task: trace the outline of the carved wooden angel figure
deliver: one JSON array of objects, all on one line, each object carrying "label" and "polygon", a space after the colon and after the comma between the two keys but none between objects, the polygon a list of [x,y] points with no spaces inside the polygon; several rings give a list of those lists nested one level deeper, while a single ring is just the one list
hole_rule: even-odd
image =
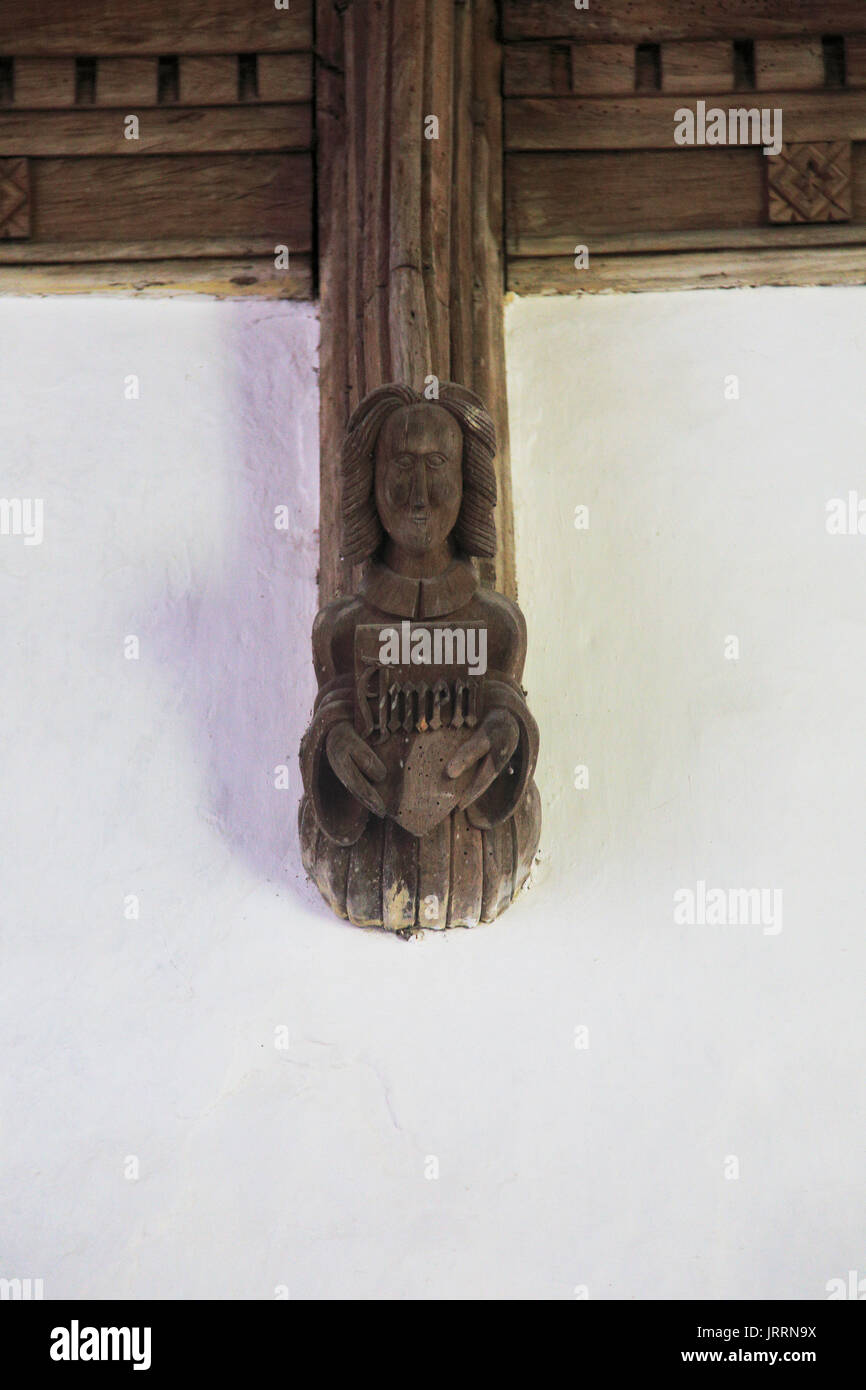
[{"label": "carved wooden angel figure", "polygon": [[356,924],[404,932],[473,925],[495,919],[511,902],[528,877],[540,834],[540,800],[533,779],[539,735],[521,686],[527,633],[520,609],[503,595],[480,587],[469,557],[495,555],[494,424],[478,398],[462,386],[442,383],[437,401],[427,401],[406,385],[386,385],[367,395],[350,420],[342,456],[343,555],[354,562],[369,561],[358,594],[333,601],[320,610],[313,628],[313,657],[319,687],[312,720],[300,747],[304,794],[299,812],[303,864],[334,911]]}]

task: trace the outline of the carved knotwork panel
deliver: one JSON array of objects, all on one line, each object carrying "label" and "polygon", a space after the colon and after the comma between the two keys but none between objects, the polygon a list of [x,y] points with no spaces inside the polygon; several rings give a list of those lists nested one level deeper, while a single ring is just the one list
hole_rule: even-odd
[{"label": "carved knotwork panel", "polygon": [[852,207],[851,148],[849,140],[783,144],[779,155],[767,160],[770,222],[779,224],[800,223],[824,223],[850,220]]},{"label": "carved knotwork panel", "polygon": [[0,163],[0,239],[27,238],[30,234],[30,191],[28,162],[26,158],[1,158]]}]

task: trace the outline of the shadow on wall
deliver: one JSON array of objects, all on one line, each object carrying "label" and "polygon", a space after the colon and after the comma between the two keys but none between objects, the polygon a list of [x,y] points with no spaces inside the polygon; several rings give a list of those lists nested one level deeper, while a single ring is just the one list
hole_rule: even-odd
[{"label": "shadow on wall", "polygon": [[163,662],[169,663],[196,746],[192,757],[200,769],[205,802],[199,811],[259,878],[287,884],[309,904],[320,903],[304,878],[297,835],[297,809],[301,791],[297,751],[316,692],[310,652],[310,630],[317,606],[318,516],[318,325],[312,306],[291,304],[234,304],[222,306],[221,339],[216,349],[227,398],[213,407],[224,413],[231,437],[215,467],[214,487],[222,491],[222,518],[205,575],[188,564],[169,580],[150,620],[151,636]]}]

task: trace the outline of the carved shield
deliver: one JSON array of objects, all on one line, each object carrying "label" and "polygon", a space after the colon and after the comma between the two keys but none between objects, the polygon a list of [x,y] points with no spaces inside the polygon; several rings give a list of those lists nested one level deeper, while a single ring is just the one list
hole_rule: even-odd
[{"label": "carved shield", "polygon": [[388,772],[385,782],[379,786],[389,816],[414,836],[421,837],[434,828],[453,811],[476,770],[474,766],[456,778],[448,777],[445,770],[450,759],[471,734],[473,730],[445,728],[438,731],[393,735],[383,743],[374,745],[376,753],[384,762]]},{"label": "carved shield", "polygon": [[[446,765],[477,727],[483,708],[483,675],[472,674],[466,660],[438,664],[382,660],[382,627],[359,624],[355,634],[355,722],[357,728],[386,766],[387,778],[378,786],[389,816],[415,837],[422,837],[444,820],[455,808],[477,769],[474,765],[455,779],[447,776]],[[408,654],[411,636],[422,628],[432,633],[436,626],[400,623],[404,657]]]}]

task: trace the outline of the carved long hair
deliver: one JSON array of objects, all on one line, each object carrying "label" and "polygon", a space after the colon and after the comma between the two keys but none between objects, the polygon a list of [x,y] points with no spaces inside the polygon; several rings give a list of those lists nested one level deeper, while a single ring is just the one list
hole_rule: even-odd
[{"label": "carved long hair", "polygon": [[[375,504],[374,456],[379,434],[386,419],[398,408],[426,401],[424,397],[409,386],[392,382],[367,394],[350,418],[341,458],[342,482],[342,557],[355,563],[373,556],[380,546],[384,532]],[[462,552],[470,556],[495,556],[496,536],[493,514],[497,492],[493,460],[495,453],[495,433],[492,420],[478,397],[466,388],[454,383],[440,383],[439,397],[430,404],[437,404],[455,417],[463,436],[462,473],[462,502],[453,533]]]}]

